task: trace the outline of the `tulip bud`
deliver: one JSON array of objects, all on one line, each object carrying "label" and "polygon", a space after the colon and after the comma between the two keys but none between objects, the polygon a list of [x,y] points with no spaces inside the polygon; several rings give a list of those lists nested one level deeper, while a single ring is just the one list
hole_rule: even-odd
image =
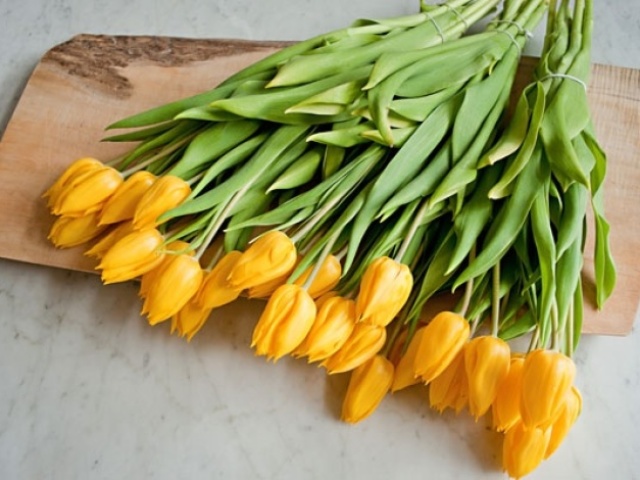
[{"label": "tulip bud", "polygon": [[[319,297],[314,299],[317,308],[319,312],[319,310],[325,302],[331,298],[338,296],[338,292],[334,290],[333,290],[324,294]],[[355,302],[354,304],[354,309],[355,309]],[[354,314],[355,314],[355,310],[354,310]]]},{"label": "tulip bud", "polygon": [[520,422],[506,432],[503,445],[503,467],[510,477],[520,478],[530,473],[537,468],[543,460],[549,441],[551,433],[549,429],[545,430],[537,427],[528,428]]},{"label": "tulip bud", "polygon": [[118,241],[134,231],[133,226],[131,222],[125,222],[112,228],[99,239],[90,249],[85,252],[85,255],[99,259]]},{"label": "tulip bud", "polygon": [[551,427],[551,437],[545,455],[545,459],[549,458],[558,448],[581,413],[582,407],[582,398],[578,389],[574,386],[566,394],[559,414],[557,418],[553,423]]},{"label": "tulip bud", "polygon": [[104,231],[106,227],[98,226],[98,212],[93,212],[80,217],[72,217],[64,216],[57,218],[51,228],[48,238],[57,248],[69,248],[77,246],[89,241],[97,236]]},{"label": "tulip bud", "polygon": [[251,346],[256,348],[256,355],[266,355],[269,359],[273,358],[275,362],[283,356],[291,352],[304,340],[312,325],[316,316],[316,309],[315,304],[307,291],[296,285],[286,284],[277,289],[269,300],[254,330]]},{"label": "tulip bud", "polygon": [[182,203],[191,193],[191,189],[188,183],[178,177],[170,175],[165,175],[159,177],[148,189],[140,199],[134,213],[133,219],[133,223],[136,228],[140,229],[157,226],[160,222],[157,220],[161,215]]},{"label": "tulip bud", "polygon": [[57,202],[60,195],[76,178],[89,171],[94,171],[103,168],[105,164],[93,158],[85,157],[86,158],[81,158],[72,163],[61,175],[47,191],[43,194],[43,198],[48,198],[48,207],[51,208]]},{"label": "tulip bud", "polygon": [[548,350],[534,350],[526,356],[523,367],[522,378],[521,413],[523,423],[527,428],[538,427],[546,428],[555,421],[563,405],[563,401],[572,386],[576,371],[575,365],[572,359],[561,353]]},{"label": "tulip bud", "polygon": [[302,343],[294,352],[295,357],[308,356],[309,363],[326,359],[340,349],[348,339],[355,326],[355,305],[354,301],[343,297],[335,296],[328,299],[319,309],[315,320],[309,332]]},{"label": "tulip bud", "polygon": [[[342,272],[342,267],[340,262],[337,257],[330,255],[325,258],[316,275],[308,289],[309,294],[315,299],[332,290],[339,282]],[[311,266],[302,273],[293,283],[302,286],[306,282],[315,266]]]},{"label": "tulip bud", "polygon": [[150,325],[154,325],[170,318],[180,310],[197,292],[202,282],[203,274],[197,258],[185,254],[169,256],[169,261],[162,269],[161,274],[156,276],[146,293],[143,311],[148,312],[148,320]]},{"label": "tulip bud", "polygon": [[240,251],[231,251],[222,257],[217,263],[205,276],[202,284],[194,300],[195,305],[204,309],[211,309],[225,305],[232,302],[237,299],[241,291],[230,286],[227,281],[228,276],[242,254]]},{"label": "tulip bud", "polygon": [[469,338],[470,330],[468,321],[461,316],[451,312],[441,312],[432,319],[430,323],[426,326],[416,353],[414,364],[414,375],[420,377],[427,384],[443,372],[461,350]]},{"label": "tulip bud", "polygon": [[171,334],[175,331],[181,336],[186,338],[190,342],[193,337],[204,325],[210,316],[212,309],[208,308],[202,308],[198,306],[192,301],[190,301],[179,310],[172,318]]},{"label": "tulip bud", "polygon": [[469,410],[476,420],[487,412],[496,397],[498,389],[508,374],[511,354],[509,345],[505,341],[493,336],[482,336],[473,339],[464,346],[464,360],[468,383],[468,394]]},{"label": "tulip bud", "polygon": [[241,290],[265,283],[292,271],[297,261],[296,247],[287,235],[278,231],[271,231],[259,237],[242,255],[230,273],[228,280],[231,287]]},{"label": "tulip bud", "polygon": [[506,432],[521,420],[520,409],[520,400],[522,384],[522,371],[524,363],[524,357],[520,356],[511,356],[509,372],[506,377],[498,389],[497,394],[492,406],[493,425],[496,430],[502,432]]},{"label": "tulip bud", "polygon": [[114,244],[103,256],[101,261],[97,268],[102,270],[102,280],[106,284],[131,280],[155,268],[162,261],[164,254],[160,249],[163,244],[164,238],[157,229],[144,229],[127,235]]},{"label": "tulip bud", "polygon": [[110,197],[123,182],[122,175],[116,170],[110,167],[103,166],[102,168],[87,171],[75,177],[73,181],[61,190],[52,209],[53,213],[57,215],[78,216],[84,215],[101,209],[105,201]]},{"label": "tulip bud", "polygon": [[[164,270],[174,259],[177,254],[183,253],[188,250],[191,246],[188,242],[180,241],[173,241],[163,247],[163,251],[166,253],[174,252],[174,254],[164,256],[161,262],[155,267],[141,276],[139,295],[142,298],[146,298],[150,289],[163,274]],[[196,253],[192,250],[186,254],[193,256]],[[143,308],[142,314],[145,314],[149,312]]]},{"label": "tulip bud", "polygon": [[156,178],[152,173],[145,171],[138,171],[124,181],[106,202],[101,210],[100,224],[112,224],[132,219],[139,202],[143,196],[149,189],[154,182]]},{"label": "tulip bud", "polygon": [[406,302],[413,286],[413,279],[409,267],[387,257],[380,257],[373,261],[367,268],[362,278],[356,304],[356,310],[359,320],[382,326],[388,325],[400,311]]},{"label": "tulip bud", "polygon": [[286,284],[293,271],[298,264],[302,257],[298,256],[296,262],[292,268],[279,276],[258,285],[251,286],[247,291],[247,297],[251,299],[257,298],[262,299],[268,299],[276,289],[285,284]]},{"label": "tulip bud", "polygon": [[441,413],[447,408],[453,408],[458,414],[468,402],[469,396],[469,392],[467,380],[467,372],[465,368],[465,355],[463,349],[456,356],[446,369],[431,382],[429,388],[429,394],[430,406]]},{"label": "tulip bud", "polygon": [[341,348],[335,353],[324,361],[321,365],[326,368],[329,374],[342,373],[355,369],[377,354],[382,348],[386,340],[386,329],[380,326],[362,322],[357,322],[350,336]]},{"label": "tulip bud", "polygon": [[389,390],[393,380],[394,370],[393,364],[386,358],[381,355],[375,355],[374,357],[358,367],[352,372],[348,387],[342,407],[342,420],[348,423],[357,423],[372,414]]},{"label": "tulip bud", "polygon": [[420,382],[420,377],[416,376],[414,368],[415,360],[419,345],[426,327],[422,327],[416,330],[405,352],[401,357],[395,369],[393,384],[391,388],[392,392],[398,391],[418,383]]}]

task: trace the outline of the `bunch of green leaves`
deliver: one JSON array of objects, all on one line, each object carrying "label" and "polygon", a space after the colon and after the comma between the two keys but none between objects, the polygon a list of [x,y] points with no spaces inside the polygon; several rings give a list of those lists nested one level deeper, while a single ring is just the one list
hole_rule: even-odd
[{"label": "bunch of green leaves", "polygon": [[[511,305],[501,320],[501,336],[511,338],[535,329],[537,345],[559,348],[569,353],[576,347],[580,336],[584,298],[581,274],[585,246],[587,209],[590,199],[595,221],[595,250],[594,254],[596,306],[600,308],[615,286],[615,270],[608,242],[609,226],[605,219],[602,198],[606,159],[594,136],[586,95],[586,83],[588,79],[593,13],[591,0],[576,0],[571,8],[569,0],[563,0],[558,7],[555,3],[550,7],[543,54],[535,73],[536,78],[521,94],[512,117],[504,131],[477,164],[484,178],[493,176],[482,196],[484,201],[494,201],[490,221],[478,237],[477,252],[450,285],[454,289],[470,282],[474,283],[472,309],[489,300]],[[497,266],[509,269],[509,278],[515,274],[510,300],[504,295],[490,290],[481,295],[485,277],[492,275]],[[465,229],[478,220],[468,217],[463,219]]]}]

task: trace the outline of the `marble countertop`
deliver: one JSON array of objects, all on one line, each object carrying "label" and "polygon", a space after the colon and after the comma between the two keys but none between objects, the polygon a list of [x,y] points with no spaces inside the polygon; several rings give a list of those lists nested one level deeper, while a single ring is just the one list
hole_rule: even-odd
[{"label": "marble countertop", "polygon": [[[343,375],[327,377],[323,371],[300,361],[283,360],[274,365],[254,356],[247,344],[261,304],[246,302],[220,310],[190,344],[168,335],[166,326],[150,328],[138,314],[139,305],[134,284],[103,287],[96,276],[0,260],[0,479],[213,479],[391,479],[395,478],[504,479],[499,467],[501,438],[480,421],[476,424],[466,415],[439,415],[428,408],[425,388],[413,388],[388,397],[372,417],[353,427],[337,419],[348,378]],[[6,125],[30,73],[46,50],[78,33],[133,34],[266,40],[295,40],[344,26],[355,18],[394,16],[415,12],[418,0],[384,1],[186,0],[55,0],[0,0],[0,134]],[[577,354],[578,384],[584,396],[584,412],[561,449],[528,478],[537,479],[640,479],[640,413],[640,334],[638,323],[628,338],[586,337]],[[593,62],[640,68],[640,2],[603,0],[596,1],[596,23]],[[536,55],[542,38],[539,34],[526,51]]]}]

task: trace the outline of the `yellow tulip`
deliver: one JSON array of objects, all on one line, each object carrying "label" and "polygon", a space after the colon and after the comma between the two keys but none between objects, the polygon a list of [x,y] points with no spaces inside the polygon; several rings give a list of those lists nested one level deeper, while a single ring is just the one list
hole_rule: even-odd
[{"label": "yellow tulip", "polygon": [[138,171],[124,181],[106,202],[101,210],[100,224],[112,224],[132,219],[138,204],[142,197],[149,189],[154,182],[156,178],[152,173],[145,171]]},{"label": "yellow tulip", "polygon": [[565,396],[560,412],[557,418],[551,426],[551,437],[545,455],[545,459],[549,458],[557,449],[565,438],[575,422],[577,421],[582,409],[582,398],[578,389],[574,385]]},{"label": "yellow tulip", "polygon": [[481,336],[473,339],[463,347],[465,368],[468,381],[468,395],[469,411],[476,420],[488,411],[496,397],[499,388],[507,376],[509,370],[511,354],[510,347],[505,341],[493,336]]},{"label": "yellow tulip", "polygon": [[103,256],[97,269],[102,270],[102,280],[106,284],[131,280],[155,268],[164,259],[164,254],[161,248],[165,239],[157,229],[144,229],[125,236],[115,243]]},{"label": "yellow tulip", "polygon": [[74,178],[74,180],[61,190],[51,211],[56,215],[80,216],[100,210],[106,201],[117,189],[123,182],[122,175],[116,170],[110,167],[103,166],[102,168],[87,171]]},{"label": "yellow tulip", "polygon": [[48,238],[57,248],[69,248],[77,246],[87,242],[98,236],[105,230],[105,226],[99,226],[98,223],[99,216],[97,211],[83,216],[75,217],[62,216],[56,219],[51,228]]},{"label": "yellow tulip", "polygon": [[144,303],[143,311],[147,313],[149,325],[155,325],[172,317],[196,294],[202,282],[203,274],[198,259],[187,254],[170,255],[170,259],[162,269],[161,274],[156,276],[153,283],[149,286]]},{"label": "yellow tulip", "polygon": [[191,193],[191,189],[188,183],[178,177],[170,175],[165,175],[158,178],[148,189],[140,199],[134,213],[133,219],[133,223],[136,228],[140,229],[157,226],[159,223],[158,219],[161,215],[182,203]]},{"label": "yellow tulip", "polygon": [[73,162],[57,179],[53,184],[42,196],[44,198],[48,198],[47,204],[50,209],[57,201],[61,193],[76,179],[84,173],[100,169],[104,167],[104,164],[96,159],[88,157],[84,157]]},{"label": "yellow tulip", "polygon": [[358,367],[352,372],[348,387],[342,407],[342,420],[348,423],[357,423],[372,414],[381,402],[389,390],[393,380],[394,370],[393,364],[386,358],[381,355],[377,355]]},{"label": "yellow tulip", "polygon": [[90,249],[85,252],[85,255],[99,259],[116,243],[125,236],[135,231],[131,222],[124,222],[116,226],[114,226],[99,239]]},{"label": "yellow tulip", "polygon": [[419,345],[426,327],[421,327],[416,330],[408,345],[406,350],[398,362],[395,371],[393,383],[391,389],[393,393],[418,383],[420,382],[420,377],[416,376],[414,368],[415,360]]},{"label": "yellow tulip", "polygon": [[467,405],[469,397],[469,392],[467,380],[467,372],[465,368],[465,357],[464,350],[459,353],[442,373],[432,380],[429,386],[429,394],[430,406],[441,413],[447,408],[452,408],[458,413]]},{"label": "yellow tulip", "polygon": [[254,330],[251,346],[256,348],[256,355],[265,355],[270,359],[276,361],[283,356],[293,351],[304,339],[308,333],[314,321],[316,314],[316,306],[306,290],[296,285],[286,284],[277,289],[269,300]]},{"label": "yellow tulip", "polygon": [[461,350],[469,338],[470,330],[468,321],[461,316],[451,312],[441,312],[434,317],[425,328],[414,361],[414,375],[420,377],[427,384],[443,372]]},{"label": "yellow tulip", "polygon": [[520,400],[522,384],[522,373],[524,362],[524,357],[520,356],[511,356],[509,371],[505,379],[498,389],[496,397],[492,405],[493,426],[498,431],[505,432],[511,428],[521,420],[520,409]]},{"label": "yellow tulip", "polygon": [[[164,270],[173,260],[177,254],[186,253],[192,256],[196,253],[192,250],[188,251],[191,246],[188,242],[182,241],[173,241],[163,247],[163,253],[169,253],[174,252],[173,254],[164,256],[161,262],[151,270],[142,275],[140,281],[139,296],[142,298],[146,298],[150,288],[162,275]],[[148,313],[143,306],[143,314]]]},{"label": "yellow tulip", "polygon": [[340,349],[348,339],[355,326],[355,302],[351,299],[335,296],[326,300],[319,309],[315,320],[309,332],[303,341],[293,353],[296,357],[308,356],[308,362],[314,362],[326,359]]},{"label": "yellow tulip", "polygon": [[503,445],[503,467],[510,477],[516,478],[520,478],[530,473],[538,467],[543,460],[549,441],[551,433],[549,429],[545,430],[537,427],[527,428],[520,422],[506,432]]},{"label": "yellow tulip", "polygon": [[212,309],[210,308],[203,308],[197,305],[192,301],[188,301],[172,318],[172,323],[171,332],[177,331],[180,336],[185,337],[190,342],[193,337],[204,325],[210,316]]},{"label": "yellow tulip", "polygon": [[386,340],[386,329],[383,327],[363,322],[357,322],[350,336],[341,348],[335,353],[324,361],[321,365],[326,368],[329,374],[342,373],[353,370],[367,361],[377,354],[382,348]]},{"label": "yellow tulip", "polygon": [[411,272],[407,266],[387,257],[379,257],[368,266],[362,278],[356,304],[356,310],[359,320],[382,326],[388,325],[400,311],[406,302],[413,286],[413,280]]},{"label": "yellow tulip", "polygon": [[[327,292],[319,297],[314,299],[317,308],[319,312],[319,310],[325,302],[331,298],[338,296],[338,292],[334,290],[331,291]],[[354,303],[354,307],[355,309],[355,305]]]},{"label": "yellow tulip", "polygon": [[[308,289],[309,294],[315,299],[332,290],[338,283],[342,274],[342,267],[340,262],[337,257],[330,255],[325,258],[314,279]],[[293,283],[302,286],[306,282],[315,266],[311,266],[304,271]]]},{"label": "yellow tulip", "polygon": [[297,260],[296,247],[287,235],[278,231],[271,231],[259,237],[242,255],[230,273],[228,280],[231,287],[242,290],[268,282],[285,274],[293,269]]},{"label": "yellow tulip", "polygon": [[248,298],[253,299],[257,298],[260,299],[268,299],[277,288],[287,283],[289,278],[293,271],[297,266],[302,257],[298,255],[296,262],[291,268],[291,269],[283,273],[277,277],[260,284],[249,287],[246,293]]},{"label": "yellow tulip", "polygon": [[521,412],[523,424],[529,428],[536,427],[546,428],[555,421],[563,404],[563,400],[573,384],[576,371],[575,365],[572,359],[561,353],[548,350],[534,350],[527,355],[524,362],[522,376]]},{"label": "yellow tulip", "polygon": [[228,276],[242,254],[240,251],[231,251],[222,257],[217,263],[205,276],[202,284],[194,299],[194,303],[201,308],[208,309],[219,307],[232,302],[237,299],[241,291],[230,286],[227,281]]}]

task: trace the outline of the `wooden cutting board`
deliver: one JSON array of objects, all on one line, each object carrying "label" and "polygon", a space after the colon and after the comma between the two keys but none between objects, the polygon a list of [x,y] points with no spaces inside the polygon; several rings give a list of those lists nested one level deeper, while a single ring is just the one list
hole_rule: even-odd
[{"label": "wooden cutting board", "polygon": [[[42,193],[69,163],[83,155],[107,160],[129,149],[131,145],[101,143],[105,126],[121,118],[148,108],[210,89],[232,73],[284,46],[283,42],[256,42],[236,40],[202,40],[160,37],[136,37],[80,35],[48,51],[33,72],[0,143],[0,257],[38,264],[83,271],[94,271],[94,262],[81,255],[81,249],[55,250],[45,238],[53,220],[40,197]],[[598,137],[610,159],[606,188],[606,208],[612,231],[612,247],[618,269],[618,287],[602,312],[595,312],[591,302],[587,304],[584,331],[588,333],[623,335],[631,330],[640,298],[640,100],[640,70],[593,65],[589,96]],[[584,273],[587,297],[593,289],[592,257],[589,252]],[[521,84],[528,79],[535,60],[524,58],[519,76]]]}]

